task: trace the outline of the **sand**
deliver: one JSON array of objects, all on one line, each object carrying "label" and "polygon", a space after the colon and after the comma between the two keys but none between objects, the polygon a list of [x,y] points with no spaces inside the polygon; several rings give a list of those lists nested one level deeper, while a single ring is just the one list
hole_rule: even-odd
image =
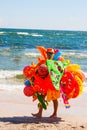
[{"label": "sand", "polygon": [[[87,91],[83,92],[82,95],[75,99],[70,100],[70,105],[72,106],[68,109],[66,109],[64,105],[61,100],[62,99],[59,99],[58,118],[49,118],[53,111],[53,106],[51,101],[49,104],[47,110],[44,110],[43,113],[43,117],[41,118],[36,118],[32,117],[31,113],[36,113],[38,110],[37,105],[37,101],[33,102],[32,103],[32,98],[28,97],[26,97],[23,93],[23,87],[19,88],[10,90],[0,89],[0,130],[84,130],[82,129],[87,130]],[[16,80],[9,78],[11,79],[4,79],[0,80],[0,85],[3,85],[3,81],[4,81],[4,85],[9,85],[13,84],[18,86],[19,85],[23,86],[23,83]],[[14,82],[15,80],[15,84]]]}]

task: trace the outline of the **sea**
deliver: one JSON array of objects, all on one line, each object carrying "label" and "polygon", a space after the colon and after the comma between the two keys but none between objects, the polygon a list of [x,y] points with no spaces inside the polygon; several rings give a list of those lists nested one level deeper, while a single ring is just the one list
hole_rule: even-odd
[{"label": "sea", "polygon": [[[81,66],[81,70],[84,72],[86,79],[87,77],[87,31],[75,31],[57,30],[45,30],[27,29],[18,29],[0,28],[0,79],[5,78],[13,77],[14,75],[22,73],[23,68],[26,66],[31,64],[31,62],[38,63],[37,58],[40,54],[38,50],[37,51],[37,46],[43,46],[46,48],[50,48],[58,49],[62,52],[62,56],[67,60],[71,60],[69,61],[73,64],[78,64]],[[87,82],[85,82],[85,87],[87,84]]]}]

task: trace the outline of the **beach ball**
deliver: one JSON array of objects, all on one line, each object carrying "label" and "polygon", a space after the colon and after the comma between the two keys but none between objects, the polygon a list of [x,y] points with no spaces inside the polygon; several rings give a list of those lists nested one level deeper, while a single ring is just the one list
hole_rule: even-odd
[{"label": "beach ball", "polygon": [[27,80],[23,83],[27,86],[30,86],[31,84],[29,80]]},{"label": "beach ball", "polygon": [[45,64],[41,64],[38,68],[38,75],[43,78],[45,78],[48,74],[48,69],[46,65]]},{"label": "beach ball", "polygon": [[23,91],[25,95],[26,96],[30,96],[34,95],[33,87],[29,86],[31,87],[25,86]]}]

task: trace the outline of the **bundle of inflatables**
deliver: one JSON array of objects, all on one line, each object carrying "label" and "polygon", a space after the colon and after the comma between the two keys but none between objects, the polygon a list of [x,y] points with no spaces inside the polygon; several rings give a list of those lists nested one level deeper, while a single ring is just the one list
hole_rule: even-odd
[{"label": "bundle of inflatables", "polygon": [[[30,64],[32,65],[26,66],[24,67],[23,72],[24,75],[26,80],[25,82],[25,86],[23,91],[25,95],[30,97],[31,96],[33,97],[33,101],[38,100],[44,109],[48,108],[47,107],[48,102],[55,100],[59,98],[62,98],[64,103],[67,109],[68,107],[69,109],[70,105],[68,101],[68,100],[72,98],[75,98],[81,94],[83,90],[83,82],[85,81],[85,77],[79,65],[77,64],[71,64],[69,60],[65,60],[60,51],[56,49],[50,48],[47,49],[41,46],[38,46],[37,48],[41,54],[40,58],[39,56],[38,58],[38,62],[37,64],[33,63]],[[46,96],[45,100],[41,97]]]}]

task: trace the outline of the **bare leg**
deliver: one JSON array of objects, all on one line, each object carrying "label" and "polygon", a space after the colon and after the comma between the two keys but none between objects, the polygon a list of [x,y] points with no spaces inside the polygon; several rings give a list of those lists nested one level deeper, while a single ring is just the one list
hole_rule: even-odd
[{"label": "bare leg", "polygon": [[39,109],[38,113],[34,114],[33,113],[31,114],[35,117],[42,117],[42,113],[43,109],[40,103],[39,108]]},{"label": "bare leg", "polygon": [[[43,108],[41,104],[39,104],[39,109],[38,113],[34,114],[33,113],[31,114],[35,117],[42,117],[42,114]],[[42,98],[45,99],[45,95],[42,95]]]},{"label": "bare leg", "polygon": [[50,118],[55,117],[57,117],[58,103],[58,101],[57,100],[53,100],[53,104],[54,110],[53,114],[50,116]]}]

